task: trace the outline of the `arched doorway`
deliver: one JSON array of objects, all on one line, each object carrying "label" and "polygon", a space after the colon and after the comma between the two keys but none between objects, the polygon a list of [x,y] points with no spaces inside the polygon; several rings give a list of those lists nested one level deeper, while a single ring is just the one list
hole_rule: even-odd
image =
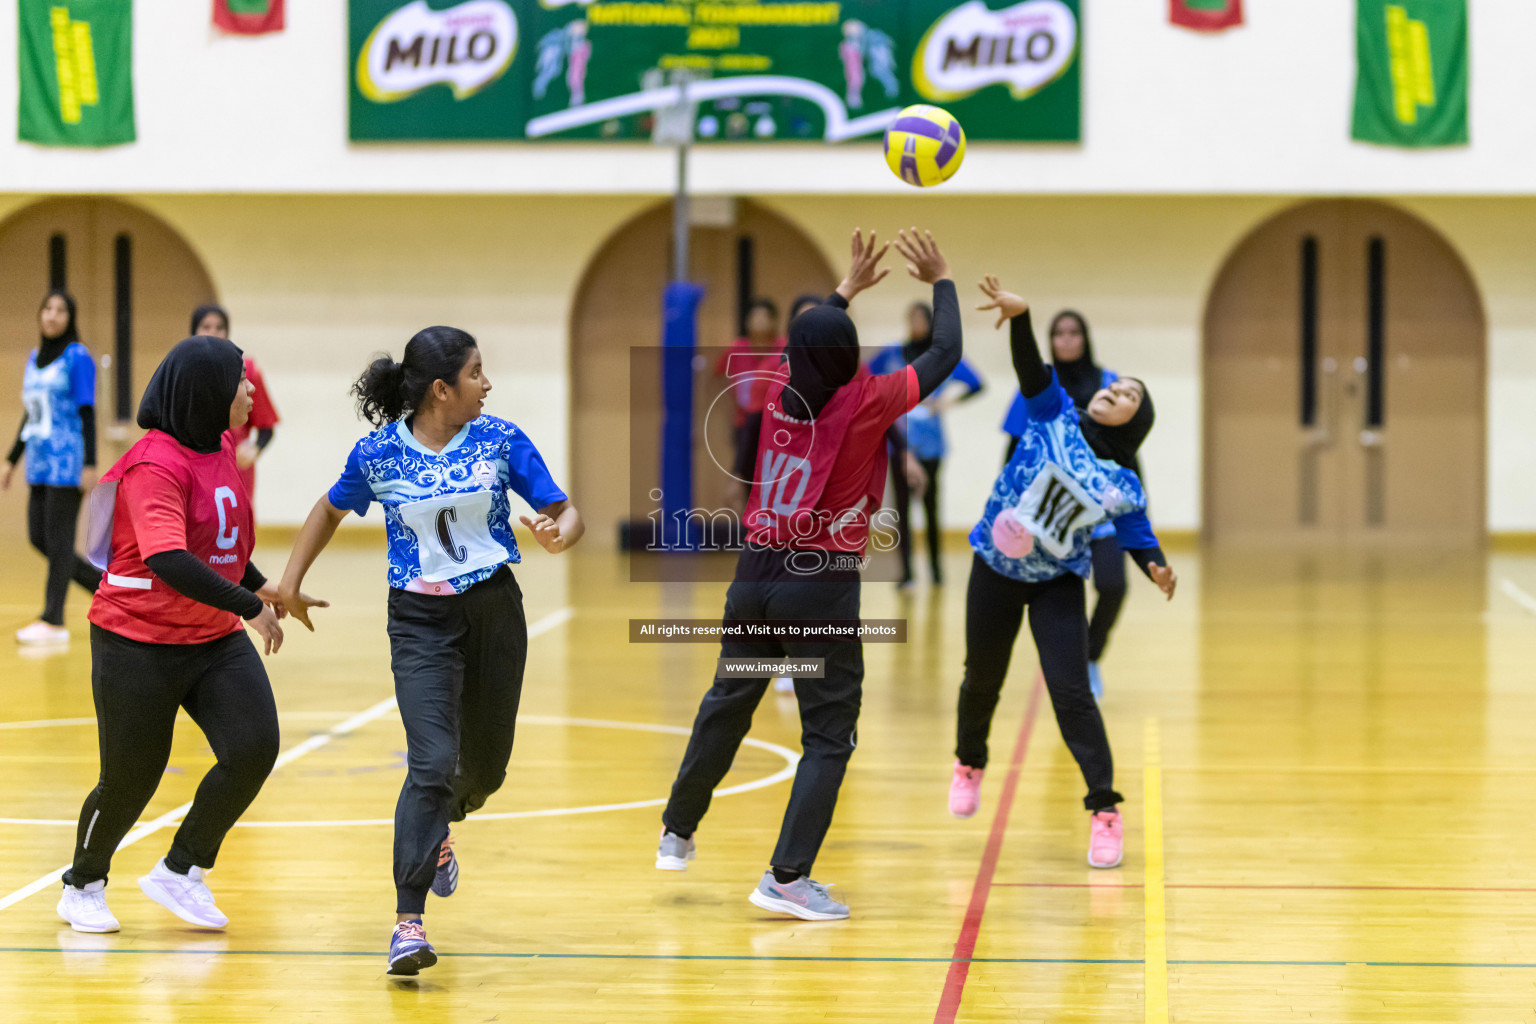
[{"label": "arched doorway", "polygon": [[1208,300],[1204,325],[1205,441],[1205,528],[1208,539],[1249,543],[1265,541],[1477,543],[1485,535],[1485,319],[1474,281],[1458,255],[1436,231],[1400,208],[1373,201],[1339,200],[1305,203],[1267,221],[1241,242],[1223,265]]},{"label": "arched doorway", "polygon": [[[577,292],[571,321],[572,451],[572,491],[594,536],[606,544],[616,542],[619,523],[629,518],[631,508],[643,508],[659,477],[660,389],[631,388],[631,348],[661,345],[661,299],[670,264],[672,220],[670,204],[663,203],[632,219],[612,235],[589,264]],[[690,278],[706,288],[699,314],[699,348],[723,348],[738,336],[745,303],[754,296],[767,296],[779,304],[781,325],[795,296],[804,293],[830,294],[838,279],[814,243],[787,220],[758,205],[742,200],[712,207],[710,226],[695,224],[690,235]],[[712,509],[726,504],[728,480],[710,465],[709,449],[730,451],[729,421],[713,416],[710,437],[695,439],[695,504]],[[707,404],[725,385],[705,359],[696,363],[695,402]]]},{"label": "arched doorway", "polygon": [[36,312],[41,298],[51,286],[66,287],[78,299],[80,338],[99,360],[98,405],[104,440],[113,435],[111,424],[133,420],[139,396],[152,372],[170,346],[187,335],[189,314],[197,304],[214,300],[217,292],[199,258],[175,230],[145,211],[122,202],[103,198],[63,198],[40,201],[19,211],[0,224],[0,339],[0,409],[19,402],[20,377],[27,354],[37,343]]}]

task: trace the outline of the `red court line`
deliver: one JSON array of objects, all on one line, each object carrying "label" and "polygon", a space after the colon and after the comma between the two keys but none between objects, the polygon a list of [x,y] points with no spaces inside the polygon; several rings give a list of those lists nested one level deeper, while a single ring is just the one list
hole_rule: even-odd
[{"label": "red court line", "polygon": [[1043,676],[1036,675],[1026,710],[1016,741],[998,805],[959,936],[956,944],[934,1020],[936,1024],[953,1024],[960,1006],[981,923],[1001,849],[1021,769],[1038,712],[1044,687]]},{"label": "red court line", "polygon": [[[1371,891],[1504,893],[1509,892],[1536,892],[1536,887],[1469,887],[1447,886],[1366,885],[1246,884],[1180,884],[1166,883],[1164,889],[1228,890],[1325,891]],[[1144,887],[1139,883],[1005,883],[993,883],[994,887],[1094,889],[1138,889]]]}]

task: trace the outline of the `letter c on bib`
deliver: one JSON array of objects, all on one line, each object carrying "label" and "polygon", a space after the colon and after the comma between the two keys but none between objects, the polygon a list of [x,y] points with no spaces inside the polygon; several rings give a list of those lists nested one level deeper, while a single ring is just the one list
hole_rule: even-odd
[{"label": "letter c on bib", "polygon": [[456,543],[449,525],[457,521],[456,508],[448,505],[439,511],[436,518],[436,530],[439,541],[446,555],[456,563],[463,564],[468,556],[468,550],[463,546]]},{"label": "letter c on bib", "polygon": [[231,511],[239,506],[234,490],[227,486],[220,486],[214,491],[219,523],[219,533],[216,540],[217,547],[222,550],[234,549],[238,539],[238,526],[231,527],[228,523],[226,503]]}]

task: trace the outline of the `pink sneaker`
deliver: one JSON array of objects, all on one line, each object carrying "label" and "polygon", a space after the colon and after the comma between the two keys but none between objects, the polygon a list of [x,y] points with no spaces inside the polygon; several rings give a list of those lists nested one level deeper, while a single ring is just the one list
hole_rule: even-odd
[{"label": "pink sneaker", "polygon": [[1094,813],[1091,819],[1090,849],[1088,856],[1088,863],[1091,867],[1105,869],[1119,866],[1123,856],[1123,833],[1121,816],[1117,811],[1107,810]]},{"label": "pink sneaker", "polygon": [[979,805],[979,792],[984,770],[968,767],[956,761],[953,768],[953,773],[949,796],[949,809],[952,815],[958,818],[971,818],[976,812]]}]

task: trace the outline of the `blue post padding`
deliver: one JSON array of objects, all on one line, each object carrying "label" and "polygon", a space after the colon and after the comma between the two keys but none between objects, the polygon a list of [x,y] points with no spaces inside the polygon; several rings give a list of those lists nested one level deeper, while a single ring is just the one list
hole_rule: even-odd
[{"label": "blue post padding", "polygon": [[684,550],[696,548],[700,538],[683,535],[683,530],[692,535],[695,522],[687,518],[693,503],[693,441],[694,361],[697,339],[697,312],[704,295],[704,287],[695,283],[673,282],[666,287],[663,303],[663,407],[661,444],[662,530],[665,546]]}]

